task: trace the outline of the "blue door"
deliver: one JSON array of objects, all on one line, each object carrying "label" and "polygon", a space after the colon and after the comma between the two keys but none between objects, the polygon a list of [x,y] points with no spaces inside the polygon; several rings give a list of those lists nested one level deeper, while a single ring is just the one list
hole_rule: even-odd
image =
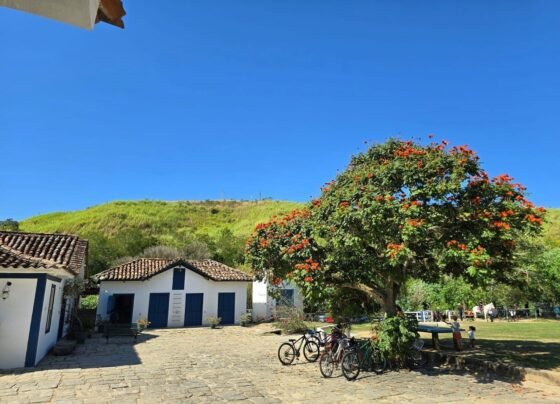
[{"label": "blue door", "polygon": [[198,326],[202,325],[203,307],[203,293],[190,293],[186,294],[185,309],[184,326]]},{"label": "blue door", "polygon": [[169,293],[150,293],[149,307],[148,314],[148,320],[150,323],[149,328],[158,328],[167,327],[168,323],[169,301]]},{"label": "blue door", "polygon": [[218,315],[221,319],[221,324],[227,325],[230,324],[234,324],[235,318],[235,293],[218,293]]}]

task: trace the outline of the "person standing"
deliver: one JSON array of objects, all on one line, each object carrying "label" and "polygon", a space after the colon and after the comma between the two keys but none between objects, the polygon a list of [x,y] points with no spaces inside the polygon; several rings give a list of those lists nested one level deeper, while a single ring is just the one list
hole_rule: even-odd
[{"label": "person standing", "polygon": [[461,351],[462,349],[462,338],[460,328],[460,323],[456,320],[458,320],[458,318],[455,314],[453,317],[453,322],[445,322],[450,325],[452,330],[454,346],[457,351]]},{"label": "person standing", "polygon": [[458,316],[461,321],[463,321],[463,319],[464,307],[462,303],[457,306],[457,310]]},{"label": "person standing", "polygon": [[469,326],[468,336],[469,338],[470,346],[471,348],[475,348],[475,334],[476,328],[473,326]]}]

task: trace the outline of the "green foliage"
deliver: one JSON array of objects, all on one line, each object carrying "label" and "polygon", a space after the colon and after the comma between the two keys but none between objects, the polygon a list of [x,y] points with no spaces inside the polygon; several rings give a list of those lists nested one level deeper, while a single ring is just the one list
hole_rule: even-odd
[{"label": "green foliage", "polygon": [[377,344],[384,357],[392,361],[396,361],[398,364],[403,365],[406,357],[418,335],[417,330],[418,323],[415,318],[411,318],[404,316],[396,316],[388,318],[376,325],[378,339]]},{"label": "green foliage", "polygon": [[18,231],[19,229],[19,222],[14,220],[10,218],[9,218],[5,220],[0,220],[0,230],[5,231]]},{"label": "green foliage", "polygon": [[98,295],[87,295],[89,296],[82,297],[80,300],[80,309],[96,309],[98,304]]},{"label": "green foliage", "polygon": [[535,265],[536,270],[531,273],[531,280],[529,283],[529,293],[535,302],[560,303],[560,247],[556,247],[544,251],[539,258]]},{"label": "green foliage", "polygon": [[217,237],[215,242],[215,246],[214,258],[218,261],[234,267],[242,265],[244,262],[244,254],[243,250],[244,242],[244,238],[239,236],[235,236],[230,229],[226,228],[221,231]]},{"label": "green foliage", "polygon": [[275,214],[282,214],[300,205],[295,202],[268,201],[211,201],[201,202],[119,201],[95,206],[81,211],[54,213],[32,217],[21,222],[21,230],[33,232],[52,232],[76,234],[89,240],[88,274],[92,275],[106,269],[119,258],[139,255],[148,247],[162,245],[174,247],[185,251],[188,256],[201,256],[206,249],[210,257],[222,260],[229,265],[239,265],[243,262],[242,255],[242,240],[247,237],[255,224]]},{"label": "green foliage", "polygon": [[430,283],[437,282],[444,276],[463,279],[470,285],[483,285],[489,282],[512,283],[517,281],[518,241],[540,234],[544,212],[525,199],[525,188],[504,174],[490,179],[473,151],[464,146],[448,149],[445,142],[425,145],[391,139],[352,158],[349,168],[323,188],[321,196],[303,209],[259,225],[247,245],[247,257],[257,276],[274,286],[284,279],[292,280],[301,288],[308,299],[323,299],[328,288],[349,288],[382,305],[389,313],[394,312],[395,300],[408,278],[419,279]]}]

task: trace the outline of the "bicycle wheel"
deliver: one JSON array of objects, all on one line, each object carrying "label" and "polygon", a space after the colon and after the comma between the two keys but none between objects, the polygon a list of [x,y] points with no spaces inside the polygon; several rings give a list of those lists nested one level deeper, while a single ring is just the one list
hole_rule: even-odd
[{"label": "bicycle wheel", "polygon": [[344,376],[347,380],[355,380],[358,376],[360,372],[361,368],[361,364],[360,355],[355,351],[350,351],[345,353],[344,354],[342,360],[342,372]]},{"label": "bicycle wheel", "polygon": [[278,350],[278,357],[280,361],[283,365],[291,365],[294,360],[296,356],[296,352],[295,349],[291,343],[285,343],[281,344]]},{"label": "bicycle wheel", "polygon": [[335,368],[335,360],[333,356],[329,353],[328,352],[322,354],[319,361],[319,365],[320,371],[324,378],[331,378]]},{"label": "bicycle wheel", "polygon": [[422,353],[423,352],[418,351],[414,351],[409,354],[408,358],[408,367],[411,369],[417,369],[421,368],[425,366],[427,362],[427,360]]},{"label": "bicycle wheel", "polygon": [[320,350],[319,346],[315,341],[309,340],[304,344],[303,350],[304,356],[308,362],[315,362],[319,358]]},{"label": "bicycle wheel", "polygon": [[372,352],[371,362],[372,364],[372,369],[375,373],[380,374],[387,368],[387,362],[386,360],[378,349],[374,349]]}]

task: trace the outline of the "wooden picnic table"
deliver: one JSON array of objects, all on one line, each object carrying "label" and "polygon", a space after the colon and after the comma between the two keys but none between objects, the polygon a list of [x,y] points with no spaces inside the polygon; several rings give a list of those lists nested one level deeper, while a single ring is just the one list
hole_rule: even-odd
[{"label": "wooden picnic table", "polygon": [[[417,329],[419,332],[432,333],[432,347],[439,351],[441,347],[439,339],[439,334],[444,333],[451,333],[454,331],[449,327],[443,327],[428,325],[424,325],[420,324]],[[464,329],[460,329],[460,331],[465,331]]]}]

